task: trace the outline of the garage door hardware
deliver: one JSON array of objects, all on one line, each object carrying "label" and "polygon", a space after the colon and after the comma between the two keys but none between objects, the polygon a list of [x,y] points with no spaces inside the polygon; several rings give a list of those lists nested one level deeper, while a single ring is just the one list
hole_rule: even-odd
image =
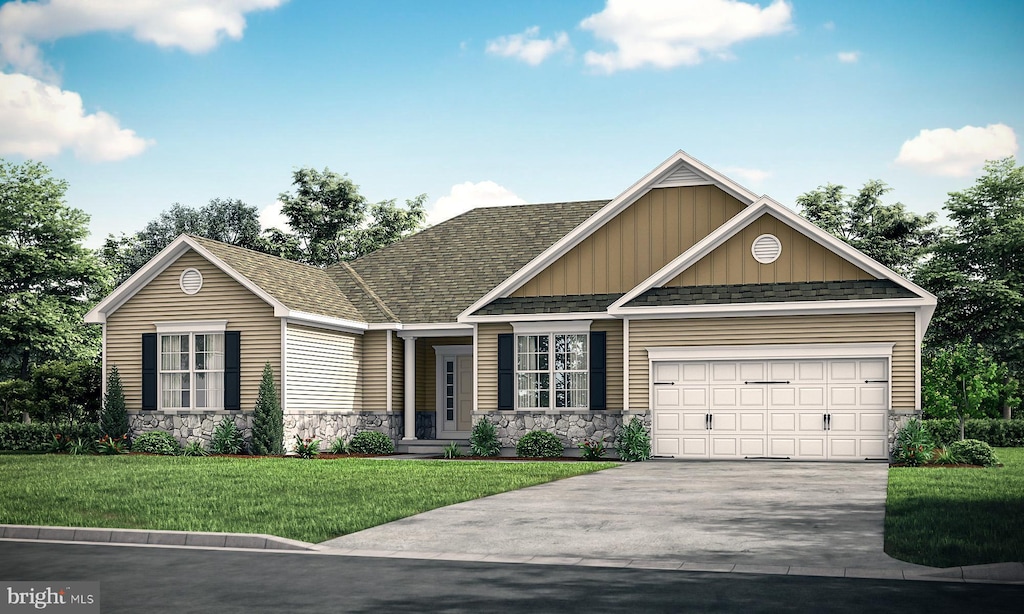
[{"label": "garage door hardware", "polygon": [[830,430],[831,416],[830,414],[823,414],[823,429],[827,431]]},{"label": "garage door hardware", "polygon": [[790,384],[790,381],[786,380],[785,381],[781,380],[774,380],[770,381],[745,381],[744,384],[746,385],[769,384]]},{"label": "garage door hardware", "polygon": [[656,386],[665,385],[675,385],[675,382],[654,382],[655,387]]},{"label": "garage door hardware", "polygon": [[864,383],[888,383],[889,381],[888,379],[884,380],[878,379],[880,380],[865,380]]}]

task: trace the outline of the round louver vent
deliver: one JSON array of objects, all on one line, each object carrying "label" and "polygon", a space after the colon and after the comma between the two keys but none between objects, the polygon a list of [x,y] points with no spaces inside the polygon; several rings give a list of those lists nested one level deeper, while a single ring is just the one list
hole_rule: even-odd
[{"label": "round louver vent", "polygon": [[201,290],[203,282],[203,278],[200,272],[194,268],[190,268],[183,271],[180,277],[179,284],[182,291],[188,295],[193,295]]},{"label": "round louver vent", "polygon": [[760,263],[765,264],[771,263],[778,259],[782,250],[781,244],[777,237],[770,234],[763,234],[756,238],[753,243],[751,249],[753,257]]}]

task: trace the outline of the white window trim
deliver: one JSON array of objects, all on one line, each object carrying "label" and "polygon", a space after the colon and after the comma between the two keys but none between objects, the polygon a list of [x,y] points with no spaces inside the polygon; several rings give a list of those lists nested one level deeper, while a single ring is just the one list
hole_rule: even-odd
[{"label": "white window trim", "polygon": [[592,320],[575,320],[571,321],[546,321],[514,322],[511,324],[516,335],[554,333],[589,333],[592,324]]},{"label": "white window trim", "polygon": [[[515,406],[517,410],[545,411],[584,410],[590,410],[590,354],[592,350],[589,336],[591,321],[570,322],[571,326],[564,328],[557,323],[543,322],[513,323],[514,335],[514,357],[515,363],[514,378]],[[556,400],[554,357],[554,335],[582,335],[586,335],[586,355],[587,367],[582,371],[563,371],[567,373],[578,373],[583,372],[587,374],[587,405],[580,407],[557,407]],[[548,406],[522,407],[518,404],[520,399],[519,378],[520,373],[545,373],[533,370],[519,371],[519,362],[518,337],[523,336],[542,336],[543,334],[549,337],[548,345],[549,367],[546,372],[549,378],[548,397]]]},{"label": "white window trim", "polygon": [[[196,374],[210,371],[197,371],[195,367],[195,336],[206,334],[225,334],[227,320],[208,320],[206,321],[188,321],[154,322],[157,334],[157,389],[158,409],[165,412],[220,411],[224,410],[224,399],[222,394],[217,405],[200,408],[196,406]],[[162,339],[163,335],[189,335],[189,407],[164,407],[163,389],[162,348]]]}]

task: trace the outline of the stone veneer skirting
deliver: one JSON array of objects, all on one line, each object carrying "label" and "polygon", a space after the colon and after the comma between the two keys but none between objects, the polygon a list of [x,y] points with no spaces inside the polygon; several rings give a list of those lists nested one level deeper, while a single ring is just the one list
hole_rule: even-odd
[{"label": "stone veneer skirting", "polygon": [[628,423],[635,416],[641,418],[648,433],[652,430],[650,412],[588,411],[566,411],[562,412],[526,411],[515,411],[474,412],[473,419],[474,424],[486,417],[496,426],[501,447],[514,449],[520,438],[530,431],[541,430],[552,432],[560,438],[568,450],[575,450],[580,443],[587,439],[603,441],[605,446],[610,450],[616,445],[624,424]]}]

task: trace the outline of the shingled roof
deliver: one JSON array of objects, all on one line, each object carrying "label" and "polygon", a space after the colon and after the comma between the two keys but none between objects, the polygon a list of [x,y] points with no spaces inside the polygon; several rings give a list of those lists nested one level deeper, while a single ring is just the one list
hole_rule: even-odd
[{"label": "shingled roof", "polygon": [[[609,201],[581,201],[577,202],[491,207],[475,209],[348,263],[352,270],[402,323],[454,322],[460,313],[604,206]],[[329,268],[335,279],[341,275],[335,269],[344,265]]]},{"label": "shingled roof", "polygon": [[915,298],[915,294],[889,279],[788,283],[769,283],[652,288],[627,303],[625,307],[751,303],[804,301],[889,299],[898,298]]}]

